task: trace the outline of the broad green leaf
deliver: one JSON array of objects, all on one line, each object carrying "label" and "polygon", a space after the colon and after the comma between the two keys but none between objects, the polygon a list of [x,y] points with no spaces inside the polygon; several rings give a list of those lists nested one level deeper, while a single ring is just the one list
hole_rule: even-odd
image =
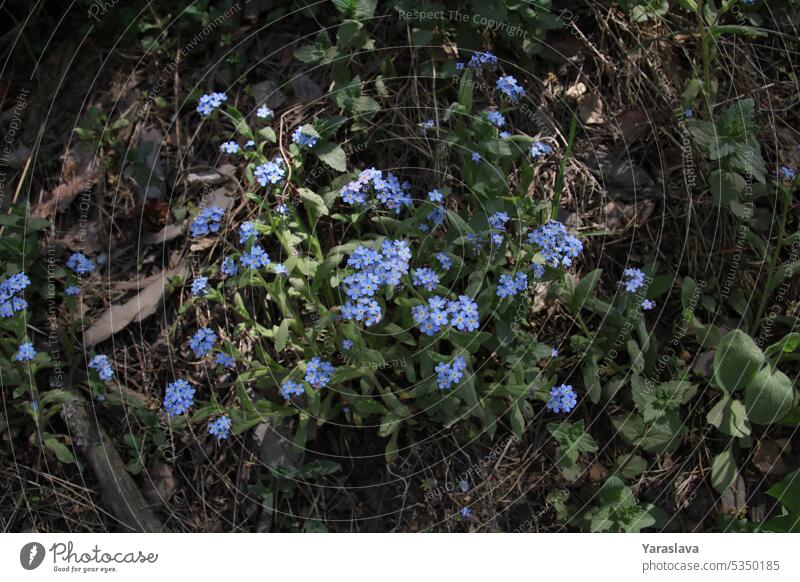
[{"label": "broad green leaf", "polygon": [[731,436],[739,438],[744,438],[751,434],[751,429],[747,419],[747,414],[744,406],[741,401],[724,396],[709,412],[706,417],[708,422],[724,433]]},{"label": "broad green leaf", "polygon": [[467,114],[470,114],[472,110],[473,94],[473,74],[471,70],[466,70],[462,76],[460,82],[458,97],[458,104],[462,106]]},{"label": "broad green leaf", "polygon": [[713,200],[716,205],[723,208],[728,207],[731,202],[738,199],[739,195],[743,192],[746,186],[746,180],[738,173],[721,170],[716,170],[709,175],[709,184]]},{"label": "broad green leaf", "polygon": [[795,513],[800,513],[800,468],[784,478],[781,482],[772,486],[766,493],[772,497],[780,501],[784,507]]},{"label": "broad green leaf", "polygon": [[630,455],[622,455],[615,460],[612,471],[614,475],[618,476],[623,479],[633,479],[646,471],[648,466],[646,460],[638,455],[632,454]]},{"label": "broad green leaf", "polygon": [[306,188],[299,188],[298,193],[305,206],[313,210],[315,218],[330,214],[323,198],[316,193]]},{"label": "broad green leaf", "polygon": [[344,151],[338,144],[331,142],[324,142],[313,149],[319,159],[332,168],[340,172],[344,172],[347,170],[346,163],[346,156]]},{"label": "broad green leaf", "polygon": [[289,330],[290,320],[284,319],[279,326],[275,334],[275,347],[276,351],[280,352],[284,350],[287,344],[289,336]]},{"label": "broad green leaf", "polygon": [[769,424],[777,422],[789,412],[794,402],[794,389],[791,381],[784,373],[767,365],[757,372],[755,376],[745,389],[745,403],[748,419],[752,422],[758,424]]},{"label": "broad green leaf", "polygon": [[46,437],[43,442],[46,448],[53,452],[58,460],[63,463],[75,463],[76,459],[70,449],[54,437]]},{"label": "broad green leaf", "polygon": [[603,269],[595,269],[583,277],[577,285],[568,305],[570,312],[577,315],[584,304],[593,291],[600,279],[603,273]]},{"label": "broad green leaf", "polygon": [[749,335],[741,330],[737,329],[730,332],[723,337],[717,346],[714,361],[714,377],[719,387],[731,393],[748,385],[764,362],[764,355]]},{"label": "broad green leaf", "polygon": [[765,355],[768,357],[783,353],[791,353],[797,350],[800,345],[800,333],[796,332],[791,332],[775,343],[769,346],[765,351]]},{"label": "broad green leaf", "polygon": [[730,448],[718,454],[714,459],[711,466],[711,484],[720,494],[724,493],[730,486],[736,478],[738,471],[732,451]]}]

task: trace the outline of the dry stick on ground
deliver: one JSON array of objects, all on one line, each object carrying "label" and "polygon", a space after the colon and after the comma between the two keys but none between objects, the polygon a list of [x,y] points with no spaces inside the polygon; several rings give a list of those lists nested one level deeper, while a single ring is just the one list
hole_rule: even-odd
[{"label": "dry stick on ground", "polygon": [[162,532],[166,529],[149,507],[141,493],[128,473],[124,463],[105,432],[99,425],[89,403],[81,397],[76,396],[64,403],[62,414],[69,427],[75,441],[81,449],[101,487],[103,497],[111,512],[127,530],[138,532]]}]

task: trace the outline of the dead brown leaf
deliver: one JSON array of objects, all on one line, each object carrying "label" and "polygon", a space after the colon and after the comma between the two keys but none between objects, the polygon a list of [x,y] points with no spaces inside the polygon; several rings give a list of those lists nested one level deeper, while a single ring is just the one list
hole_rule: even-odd
[{"label": "dead brown leaf", "polygon": [[253,95],[257,105],[265,105],[270,108],[274,109],[279,107],[285,103],[286,97],[278,87],[276,83],[271,80],[266,80],[256,84],[251,87]]},{"label": "dead brown leaf", "polygon": [[589,477],[591,481],[597,482],[604,481],[608,475],[608,470],[604,467],[598,463],[593,463],[589,468]]},{"label": "dead brown leaf", "polygon": [[323,93],[319,85],[308,75],[303,74],[294,78],[291,83],[294,93],[298,100],[304,103],[310,103],[320,98]]},{"label": "dead brown leaf", "polygon": [[41,191],[39,202],[32,207],[32,215],[39,218],[50,218],[57,213],[66,210],[79,193],[91,190],[99,176],[99,167],[94,156],[83,146],[79,145],[67,153],[62,170],[62,179],[60,184],[48,193]]},{"label": "dead brown leaf", "polygon": [[648,118],[645,112],[639,109],[631,109],[620,113],[616,119],[618,125],[618,129],[622,137],[626,144],[630,144],[640,139],[646,133]]},{"label": "dead brown leaf", "polygon": [[753,454],[753,463],[760,471],[766,475],[781,475],[786,473],[786,465],[781,455],[782,449],[776,442],[765,440],[759,442]]},{"label": "dead brown leaf", "polygon": [[143,288],[139,294],[125,303],[111,306],[84,334],[84,343],[88,348],[107,339],[124,328],[132,322],[143,320],[154,313],[166,290],[167,280],[175,275],[186,276],[189,269],[182,265],[175,269],[163,271],[157,279]]},{"label": "dead brown leaf", "polygon": [[578,100],[578,113],[582,122],[586,124],[601,124],[605,122],[604,110],[604,106],[602,98],[599,94],[593,93],[582,95]]},{"label": "dead brown leaf", "polygon": [[164,504],[170,500],[177,490],[177,482],[172,467],[168,464],[160,462],[155,462],[148,468],[147,473],[150,478],[149,487],[145,487],[145,494],[149,501],[155,504]]},{"label": "dead brown leaf", "polygon": [[167,225],[159,231],[154,233],[146,233],[142,235],[141,241],[141,245],[145,246],[157,244],[164,244],[174,239],[183,234],[183,225],[179,223]]}]

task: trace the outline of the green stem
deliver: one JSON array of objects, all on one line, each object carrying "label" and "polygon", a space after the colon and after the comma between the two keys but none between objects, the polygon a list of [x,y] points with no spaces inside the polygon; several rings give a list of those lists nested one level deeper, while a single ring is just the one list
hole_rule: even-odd
[{"label": "green stem", "polygon": [[712,85],[711,76],[711,40],[710,25],[704,21],[703,12],[703,6],[702,2],[698,2],[698,7],[697,14],[700,26],[701,34],[701,53],[703,73],[703,92],[705,100],[705,105],[709,120],[713,120],[712,108],[715,98]]},{"label": "green stem", "polygon": [[778,227],[778,234],[776,244],[771,256],[767,274],[767,278],[765,286],[754,321],[751,335],[754,335],[760,327],[763,315],[767,302],[771,296],[775,282],[774,277],[779,254],[784,242],[785,227],[787,222],[788,212],[791,205],[791,200],[789,196],[786,192],[782,191],[783,205]]},{"label": "green stem", "polygon": [[585,322],[580,314],[576,314],[576,320],[583,331],[587,338],[591,338],[592,334]]},{"label": "green stem", "polygon": [[566,166],[571,154],[577,128],[577,114],[573,114],[569,132],[567,147],[564,155],[561,161],[555,185],[555,192],[551,210],[551,218],[556,219],[559,207],[563,189]]}]

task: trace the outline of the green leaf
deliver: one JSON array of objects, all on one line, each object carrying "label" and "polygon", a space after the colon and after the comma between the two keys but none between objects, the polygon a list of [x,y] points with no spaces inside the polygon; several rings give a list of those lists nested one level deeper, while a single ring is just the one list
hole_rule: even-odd
[{"label": "green leaf", "polygon": [[349,16],[354,14],[359,0],[332,0],[332,2],[336,8],[339,13],[343,16]]},{"label": "green leaf", "polygon": [[657,454],[674,451],[679,445],[685,433],[685,426],[677,410],[671,410],[664,415],[661,419],[653,423],[646,428],[639,444],[646,451]]},{"label": "green leaf", "polygon": [[279,326],[275,334],[275,347],[276,351],[280,352],[284,350],[286,346],[289,336],[289,331],[290,319],[284,319]]},{"label": "green leaf", "polygon": [[602,385],[600,381],[599,361],[602,354],[597,347],[592,347],[585,355],[583,359],[582,372],[582,376],[587,393],[592,403],[598,403],[602,393]]},{"label": "green leaf", "polygon": [[697,285],[695,281],[690,277],[684,277],[682,282],[681,293],[681,301],[683,309],[688,309],[692,306],[692,302],[696,291]]},{"label": "green leaf", "polygon": [[775,343],[769,346],[765,351],[765,355],[768,357],[783,353],[791,353],[797,350],[800,345],[800,333],[796,332],[791,332]]},{"label": "green leaf", "polygon": [[346,163],[346,156],[344,151],[338,144],[331,142],[325,142],[314,148],[314,151],[320,160],[332,168],[340,172],[344,172],[347,170]]},{"label": "green leaf", "polygon": [[739,438],[744,438],[750,435],[751,431],[750,425],[747,421],[747,414],[744,406],[741,401],[724,396],[709,412],[706,417],[708,422],[724,433],[731,436]]},{"label": "green leaf", "polygon": [[360,96],[353,101],[351,106],[354,113],[358,115],[363,115],[376,112],[376,111],[380,110],[380,106],[376,100],[368,96]]},{"label": "green leaf", "polygon": [[738,200],[739,196],[744,190],[746,186],[746,180],[738,173],[721,170],[716,170],[709,175],[709,184],[713,201],[717,206],[725,208],[734,200]]},{"label": "green leaf", "polygon": [[54,437],[46,437],[43,442],[46,448],[53,452],[58,460],[63,463],[75,463],[76,460],[70,449]]},{"label": "green leaf", "polygon": [[711,484],[720,494],[724,493],[731,485],[737,476],[738,470],[734,456],[730,448],[718,454],[713,460],[711,468]]},{"label": "green leaf", "polygon": [[581,308],[592,293],[603,273],[603,269],[595,269],[583,277],[577,285],[568,305],[570,312],[577,316]]},{"label": "green leaf", "polygon": [[782,372],[768,365],[759,370],[745,389],[745,403],[748,419],[752,422],[758,424],[768,424],[775,423],[788,414],[794,402],[794,390],[791,380]]},{"label": "green leaf", "polygon": [[783,506],[795,513],[800,513],[800,468],[784,478],[781,482],[774,485],[766,491],[767,494],[781,502]]},{"label": "green leaf", "polygon": [[305,206],[313,211],[315,218],[330,214],[323,198],[316,193],[306,188],[299,188],[298,193]]},{"label": "green leaf", "polygon": [[748,385],[764,362],[764,355],[749,335],[742,330],[736,329],[723,336],[716,349],[714,361],[714,377],[719,387],[731,393]]},{"label": "green leaf", "polygon": [[355,15],[354,13],[355,18],[360,20],[372,18],[374,15],[377,5],[377,0],[356,0]]},{"label": "green leaf", "polygon": [[467,115],[471,113],[473,100],[473,75],[471,70],[466,70],[461,78],[458,96],[458,104],[464,108]]},{"label": "green leaf", "polygon": [[643,473],[647,470],[647,461],[639,455],[632,454],[630,455],[623,455],[616,458],[613,467],[613,474],[618,476],[623,479],[631,479],[636,477]]}]

